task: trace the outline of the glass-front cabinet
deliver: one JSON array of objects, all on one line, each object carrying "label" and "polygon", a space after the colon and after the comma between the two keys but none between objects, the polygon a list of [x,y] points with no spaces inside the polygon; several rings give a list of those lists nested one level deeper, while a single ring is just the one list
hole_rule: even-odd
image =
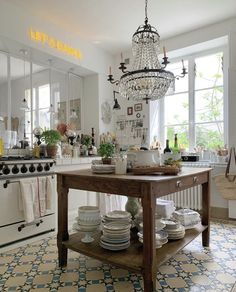
[{"label": "glass-front cabinet", "polygon": [[77,131],[81,130],[81,111],[82,89],[82,78],[72,73],[60,71],[48,65],[40,65],[30,61],[28,56],[24,54],[20,57],[16,57],[0,51],[0,135],[3,139],[5,144],[5,148],[11,148],[16,145],[21,146],[21,141],[26,140],[31,146],[33,142],[33,130],[36,126],[45,129],[56,128],[59,123],[72,124],[74,129]]}]

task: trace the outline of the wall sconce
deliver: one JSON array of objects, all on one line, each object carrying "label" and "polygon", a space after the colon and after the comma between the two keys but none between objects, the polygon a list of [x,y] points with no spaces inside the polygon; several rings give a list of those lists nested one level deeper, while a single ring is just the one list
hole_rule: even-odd
[{"label": "wall sconce", "polygon": [[118,94],[120,93],[116,91],[113,91],[114,103],[113,110],[120,110],[121,108],[121,107],[118,102],[117,98],[115,96],[116,92]]}]

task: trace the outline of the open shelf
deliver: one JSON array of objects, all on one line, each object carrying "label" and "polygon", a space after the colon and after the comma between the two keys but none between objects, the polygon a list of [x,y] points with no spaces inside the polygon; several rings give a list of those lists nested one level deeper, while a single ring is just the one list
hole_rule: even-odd
[{"label": "open shelf", "polygon": [[[101,233],[97,233],[93,235],[94,241],[91,243],[85,243],[81,242],[81,239],[84,235],[80,233],[75,233],[70,235],[69,241],[64,241],[63,243],[67,248],[77,252],[79,252],[90,257],[95,258],[104,262],[109,263],[122,268],[127,269],[131,271],[141,273],[142,271],[143,261],[142,244],[136,239],[132,239],[130,247],[128,249],[121,251],[110,251],[102,248],[99,244]],[[183,248],[206,229],[207,227],[200,224],[198,226],[192,229],[186,230],[185,238],[178,240],[170,241],[161,248],[156,250],[156,257],[158,266],[162,265],[165,262]]]}]

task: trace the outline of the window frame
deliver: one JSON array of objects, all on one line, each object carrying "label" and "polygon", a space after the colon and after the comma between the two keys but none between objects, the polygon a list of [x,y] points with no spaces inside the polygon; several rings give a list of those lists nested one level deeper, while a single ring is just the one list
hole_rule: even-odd
[{"label": "window frame", "polygon": [[[160,128],[159,135],[162,145],[165,145],[166,135],[166,128],[169,126],[175,126],[188,125],[189,129],[189,151],[193,152],[196,145],[196,125],[201,124],[200,122],[195,122],[195,92],[209,88],[195,89],[195,72],[194,74],[195,66],[195,59],[214,54],[221,52],[223,53],[223,102],[224,106],[223,111],[223,120],[218,122],[223,122],[224,126],[224,143],[228,145],[228,122],[227,118],[228,106],[228,69],[228,48],[225,44],[224,46],[219,46],[212,49],[204,50],[190,54],[181,55],[181,56],[171,59],[171,63],[180,62],[182,58],[186,62],[188,62],[188,91],[178,92],[177,91],[176,95],[184,93],[187,93],[189,97],[189,120],[188,124],[177,124],[165,125],[165,103],[164,99],[160,99],[159,114]],[[208,122],[204,122],[206,125]],[[209,122],[213,124],[215,122]],[[178,82],[178,80],[175,81]]]}]

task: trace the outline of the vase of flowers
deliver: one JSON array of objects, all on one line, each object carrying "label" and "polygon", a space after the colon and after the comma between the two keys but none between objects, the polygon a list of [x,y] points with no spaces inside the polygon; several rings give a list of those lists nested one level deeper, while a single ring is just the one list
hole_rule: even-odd
[{"label": "vase of flowers", "polygon": [[51,129],[52,130],[47,130],[43,131],[41,138],[43,142],[44,141],[46,145],[46,150],[48,158],[49,157],[55,158],[56,156],[57,151],[58,147],[58,144],[61,140],[61,135],[59,132],[59,131]]}]

